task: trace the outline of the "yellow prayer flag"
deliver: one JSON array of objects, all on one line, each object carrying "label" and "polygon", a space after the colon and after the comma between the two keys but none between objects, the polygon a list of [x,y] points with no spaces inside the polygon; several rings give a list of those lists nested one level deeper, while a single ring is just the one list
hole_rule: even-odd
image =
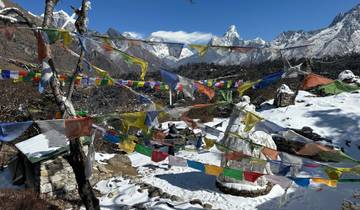
[{"label": "yellow prayer flag", "polygon": [[138,87],[144,87],[145,83],[144,81],[139,81],[138,83]]},{"label": "yellow prayer flag", "polygon": [[240,86],[238,88],[239,95],[241,96],[245,93],[244,92],[251,88],[257,83],[261,80],[259,80],[254,82],[249,81],[244,83]]},{"label": "yellow prayer flag", "polygon": [[209,175],[219,176],[223,171],[223,168],[222,168],[218,166],[213,165],[209,165],[205,164],[205,173]]},{"label": "yellow prayer flag", "polygon": [[145,124],[146,112],[134,112],[132,113],[125,113],[120,115],[120,116],[122,120],[123,127],[122,131],[126,133],[130,127],[134,127],[145,130],[147,129],[147,126]]},{"label": "yellow prayer flag", "polygon": [[136,143],[134,141],[130,140],[127,139],[127,140],[120,141],[122,142],[119,144],[119,148],[123,151],[127,153],[131,153],[134,152],[136,145]]},{"label": "yellow prayer flag", "polygon": [[326,173],[330,179],[334,180],[338,180],[342,175],[342,173],[347,172],[351,172],[352,170],[352,168],[340,168],[326,167],[325,170]]},{"label": "yellow prayer flag", "polygon": [[101,82],[101,79],[100,78],[96,78],[95,82],[96,86],[100,86]]},{"label": "yellow prayer flag", "polygon": [[132,58],[132,62],[135,64],[139,65],[141,68],[141,72],[140,79],[143,80],[144,80],[146,74],[148,69],[148,62],[145,61],[139,58],[133,57]]},{"label": "yellow prayer flag", "polygon": [[191,44],[189,46],[197,51],[198,53],[201,57],[204,56],[207,51],[209,46],[207,45]]},{"label": "yellow prayer flag", "polygon": [[258,122],[262,120],[262,118],[251,112],[247,112],[246,114],[245,121],[244,119],[245,126],[244,130],[245,132],[249,132],[256,124]]},{"label": "yellow prayer flag", "polygon": [[93,65],[91,65],[94,70],[95,68],[95,70],[98,74],[99,76],[104,78],[109,76],[107,71],[101,69]]},{"label": "yellow prayer flag", "polygon": [[216,141],[211,139],[205,138],[204,137],[205,145],[204,149],[208,150],[214,146],[215,142]]},{"label": "yellow prayer flag", "polygon": [[69,31],[64,30],[60,30],[61,38],[62,36],[64,46],[66,47],[70,45],[72,41],[72,38]]},{"label": "yellow prayer flag", "polygon": [[323,184],[324,184],[330,187],[336,187],[337,183],[337,180],[333,180],[322,178],[312,178],[312,181],[316,183]]}]

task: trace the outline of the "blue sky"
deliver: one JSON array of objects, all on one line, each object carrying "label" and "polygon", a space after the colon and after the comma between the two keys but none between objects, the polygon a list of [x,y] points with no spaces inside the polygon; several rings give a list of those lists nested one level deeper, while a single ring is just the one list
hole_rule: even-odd
[{"label": "blue sky", "polygon": [[[275,38],[282,31],[302,29],[307,30],[322,28],[327,26],[338,13],[347,11],[360,2],[360,0],[193,0],[195,4],[190,4],[188,0],[92,0],[92,9],[90,13],[89,27],[104,33],[110,26],[122,32],[128,31],[137,33],[141,36],[145,37],[154,32],[168,37],[172,36],[176,39],[182,39],[186,40],[197,39],[201,42],[202,39],[207,39],[212,35],[222,35],[230,25],[235,24],[241,37],[245,39],[252,39],[258,37],[268,40]],[[39,14],[43,13],[44,7],[44,0],[13,0],[35,14]],[[71,14],[70,5],[78,6],[81,0],[61,0],[56,9],[62,9]]]}]

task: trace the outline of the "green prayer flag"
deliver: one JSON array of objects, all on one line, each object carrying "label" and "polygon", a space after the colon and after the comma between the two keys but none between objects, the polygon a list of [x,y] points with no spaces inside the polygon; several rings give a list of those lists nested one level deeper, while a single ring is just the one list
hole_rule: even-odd
[{"label": "green prayer flag", "polygon": [[46,33],[48,37],[49,43],[50,44],[54,44],[54,43],[62,38],[61,33],[57,30],[45,30]]},{"label": "green prayer flag", "polygon": [[236,169],[224,168],[223,173],[223,175],[229,177],[239,180],[243,180],[243,171],[238,169]]},{"label": "green prayer flag", "polygon": [[27,76],[23,78],[23,81],[28,82],[32,80],[32,78],[36,77],[35,76],[35,72],[31,71],[27,74]]},{"label": "green prayer flag", "polygon": [[135,148],[135,151],[146,156],[151,157],[152,153],[152,149],[149,148],[139,144],[137,144]]},{"label": "green prayer flag", "polygon": [[360,162],[347,155],[341,151],[339,150],[335,150],[337,151],[322,151],[318,154],[319,158],[323,161],[325,161],[330,162],[328,161],[339,162],[345,161],[352,162]]},{"label": "green prayer flag", "polygon": [[108,79],[102,79],[100,85],[102,86],[106,86],[108,83]]}]

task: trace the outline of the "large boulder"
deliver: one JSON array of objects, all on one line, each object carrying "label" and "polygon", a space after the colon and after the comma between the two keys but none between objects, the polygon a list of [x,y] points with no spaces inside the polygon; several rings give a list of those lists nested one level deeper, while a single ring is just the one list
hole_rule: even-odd
[{"label": "large boulder", "polygon": [[360,81],[359,76],[357,76],[350,70],[345,70],[341,72],[338,76],[338,80],[339,80],[346,83],[354,83],[358,85],[360,85]]},{"label": "large boulder", "polygon": [[283,84],[282,84],[277,90],[273,105],[276,107],[284,107],[295,104],[295,99],[296,95],[287,85]]}]

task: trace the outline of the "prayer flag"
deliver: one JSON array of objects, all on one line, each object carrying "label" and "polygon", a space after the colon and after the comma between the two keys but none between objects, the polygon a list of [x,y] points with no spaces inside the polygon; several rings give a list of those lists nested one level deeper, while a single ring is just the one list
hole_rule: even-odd
[{"label": "prayer flag", "polygon": [[61,38],[63,39],[63,43],[64,47],[68,47],[71,43],[72,42],[72,38],[69,31],[64,30],[60,30]]},{"label": "prayer flag", "polygon": [[91,135],[93,120],[90,118],[84,117],[86,118],[80,118],[66,119],[65,122],[65,133],[68,138],[77,138],[83,136],[89,136]]},{"label": "prayer flag", "polygon": [[247,155],[242,152],[234,151],[229,151],[231,152],[226,152],[224,155],[224,156],[226,160],[240,160],[244,158],[248,158],[252,156]]},{"label": "prayer flag", "polygon": [[246,82],[242,84],[242,85],[238,87],[238,91],[240,96],[244,96],[243,95],[245,92],[246,91],[254,86],[257,82],[258,81],[254,82],[248,81],[250,82]]},{"label": "prayer flag", "polygon": [[50,52],[50,46],[45,42],[45,38],[44,37],[45,35],[47,40],[47,36],[46,34],[41,32],[42,31],[36,31],[35,34],[37,41],[38,59],[41,63],[45,58],[47,58],[51,57]]},{"label": "prayer flag", "polygon": [[174,166],[184,167],[188,167],[187,160],[180,157],[176,157],[176,156],[169,155],[169,165]]},{"label": "prayer flag", "polygon": [[223,171],[223,175],[225,176],[239,180],[243,180],[243,171],[240,169],[234,169],[228,168],[224,168]]},{"label": "prayer flag", "polygon": [[0,123],[0,141],[9,142],[14,140],[20,136],[32,125],[33,121],[28,121],[24,122],[14,122],[4,123]]},{"label": "prayer flag", "polygon": [[169,87],[173,90],[175,90],[177,85],[179,82],[179,77],[175,74],[164,70],[160,70],[160,73],[162,78],[165,82],[165,83],[169,85]]},{"label": "prayer flag", "polygon": [[205,143],[205,145],[204,149],[208,150],[212,148],[215,144],[216,140],[209,139],[205,137],[204,139]]},{"label": "prayer flag", "polygon": [[207,51],[209,46],[207,45],[193,44],[191,44],[188,46],[196,50],[200,56],[201,57],[205,55]]},{"label": "prayer flag", "polygon": [[300,186],[305,187],[309,186],[310,182],[310,178],[294,178],[290,177],[290,179],[292,179],[296,184]]},{"label": "prayer flag", "polygon": [[42,67],[43,67],[42,73],[41,80],[39,83],[39,85],[38,89],[41,94],[43,93],[46,87],[53,75],[52,69],[50,67],[47,62],[43,61]]},{"label": "prayer flag", "polygon": [[264,88],[268,86],[272,83],[274,83],[278,81],[278,80],[282,78],[282,76],[284,73],[284,71],[282,70],[279,71],[272,74],[268,75],[261,79],[261,81],[254,86],[254,89],[259,89]]},{"label": "prayer flag", "polygon": [[252,172],[244,171],[244,177],[246,181],[254,182],[260,177],[264,175],[264,174],[259,173],[255,172]]},{"label": "prayer flag", "polygon": [[164,152],[156,150],[153,150],[151,157],[151,160],[154,162],[160,162],[164,160],[168,157],[168,154]]},{"label": "prayer flag", "polygon": [[103,40],[103,48],[105,52],[110,53],[113,51],[113,48],[111,44],[109,39],[106,37],[104,37]]},{"label": "prayer flag", "polygon": [[147,129],[146,123],[145,125],[146,112],[134,112],[132,113],[126,113],[120,114],[120,116],[122,120],[122,131],[126,133],[130,127],[134,127],[145,130]]},{"label": "prayer flag", "polygon": [[2,79],[10,79],[11,72],[9,71],[11,70],[1,70],[1,75]]},{"label": "prayer flag", "polygon": [[319,144],[315,143],[308,143],[298,151],[296,153],[300,155],[313,156],[314,156],[320,153],[321,152],[327,152],[332,151],[332,149],[324,145]]},{"label": "prayer flag", "polygon": [[315,183],[322,184],[324,184],[330,187],[336,187],[337,185],[337,180],[333,180],[322,178],[314,178],[310,179]]},{"label": "prayer flag", "polygon": [[352,168],[336,168],[325,166],[325,171],[328,176],[331,180],[339,180],[342,175],[342,173],[347,172],[351,172]]},{"label": "prayer flag", "polygon": [[218,176],[223,172],[223,168],[222,168],[218,166],[205,164],[205,173],[209,175]]},{"label": "prayer flag", "polygon": [[149,127],[154,126],[154,123],[156,119],[159,114],[159,112],[157,111],[150,111],[146,112],[145,124]]},{"label": "prayer flag", "polygon": [[214,90],[199,83],[196,83],[198,92],[202,93],[203,94],[207,95],[210,100],[215,96],[215,92]]},{"label": "prayer flag", "polygon": [[179,75],[176,76],[179,78],[179,82],[182,86],[182,90],[185,96],[186,96],[192,99],[193,100],[195,99],[193,95],[194,93],[194,81],[191,80],[186,78]]},{"label": "prayer flag", "polygon": [[180,43],[166,43],[167,47],[168,47],[169,55],[175,57],[175,58],[179,58],[182,52],[184,44]]},{"label": "prayer flag", "polygon": [[244,119],[245,126],[244,130],[245,132],[249,132],[256,124],[258,122],[262,120],[264,118],[262,118],[251,112],[247,112],[246,114],[245,121]]},{"label": "prayer flag", "polygon": [[204,172],[205,171],[205,167],[203,163],[198,162],[190,160],[187,160],[188,167]]},{"label": "prayer flag", "polygon": [[141,73],[140,78],[142,80],[144,80],[148,67],[148,62],[145,61],[139,58],[132,56],[121,51],[119,51],[121,54],[124,60],[129,66],[135,64],[139,65],[141,69]]},{"label": "prayer flag", "polygon": [[146,156],[151,157],[152,155],[152,149],[139,144],[136,144],[135,151]]},{"label": "prayer flag", "polygon": [[104,136],[104,139],[109,142],[114,143],[119,143],[121,139],[120,138],[120,137],[110,133],[106,133]]},{"label": "prayer flag", "polygon": [[264,147],[261,151],[266,157],[272,160],[276,160],[278,159],[278,155],[280,153],[276,150],[266,147]]},{"label": "prayer flag", "polygon": [[130,153],[134,152],[136,145],[137,144],[133,141],[128,139],[121,141],[119,145],[119,148],[123,151],[127,153]]}]

